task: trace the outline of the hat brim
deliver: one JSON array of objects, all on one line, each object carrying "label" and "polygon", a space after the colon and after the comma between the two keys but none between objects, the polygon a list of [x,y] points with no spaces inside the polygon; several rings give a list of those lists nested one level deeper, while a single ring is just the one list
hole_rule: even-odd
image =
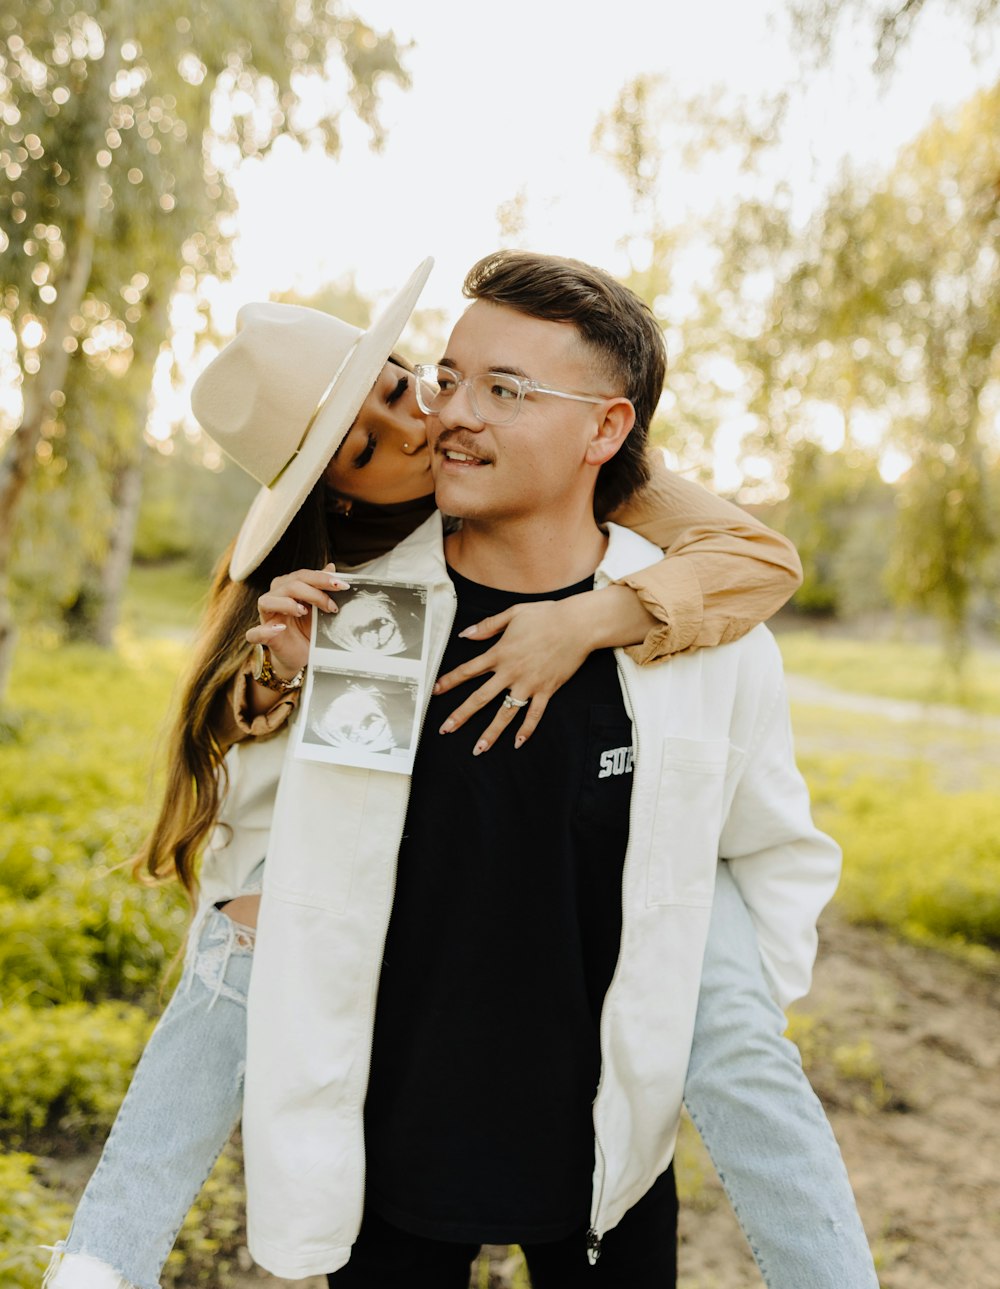
[{"label": "hat brim", "polygon": [[425,260],[361,337],[295,457],[272,485],[263,487],[252,503],[239,532],[230,562],[229,574],[233,581],[244,581],[275,547],[345,438],[405,326],[433,266],[432,257]]}]

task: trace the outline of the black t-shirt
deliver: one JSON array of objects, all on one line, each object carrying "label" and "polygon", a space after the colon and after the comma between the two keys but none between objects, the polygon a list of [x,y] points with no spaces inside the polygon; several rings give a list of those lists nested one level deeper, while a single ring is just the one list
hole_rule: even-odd
[{"label": "black t-shirt", "polygon": [[[516,751],[510,730],[485,755],[474,757],[471,750],[498,708],[499,699],[453,734],[438,735],[443,720],[481,683],[481,678],[431,700],[417,754],[379,990],[366,1118],[369,1206],[403,1230],[437,1239],[497,1243],[560,1239],[587,1222],[593,1166],[592,1104],[600,1071],[599,1021],[603,1000],[617,962],[621,924],[621,875],[628,835],[632,769],[632,729],[621,696],[613,652],[597,651],[553,697],[533,738]],[[526,596],[479,586],[451,571],[459,606],[442,674],[490,645],[457,638],[457,631],[518,601],[560,598],[592,588],[589,581],[546,595]]]}]

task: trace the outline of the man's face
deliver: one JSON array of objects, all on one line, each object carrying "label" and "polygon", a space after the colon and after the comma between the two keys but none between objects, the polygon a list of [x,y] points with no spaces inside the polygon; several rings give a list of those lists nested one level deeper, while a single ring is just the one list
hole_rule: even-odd
[{"label": "man's face", "polygon": [[[595,476],[585,458],[599,420],[601,405],[576,402],[540,393],[526,393],[515,421],[497,426],[482,422],[473,411],[467,387],[461,387],[438,414],[429,418],[428,429],[437,504],[444,513],[469,520],[525,517],[577,495],[580,489],[591,493]],[[530,317],[488,301],[475,301],[454,328],[442,363],[466,377],[489,371],[510,372],[569,392],[602,395],[601,380],[575,326]]]}]

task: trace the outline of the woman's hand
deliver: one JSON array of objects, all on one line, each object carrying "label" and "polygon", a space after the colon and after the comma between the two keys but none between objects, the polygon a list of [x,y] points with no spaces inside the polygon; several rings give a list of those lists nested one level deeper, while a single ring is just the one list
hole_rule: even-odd
[{"label": "woman's hand", "polygon": [[336,573],[335,565],[331,563],[321,570],[300,570],[274,579],[269,590],[257,600],[261,624],[246,631],[247,643],[266,645],[271,655],[273,669],[280,679],[290,679],[307,664],[311,623],[311,608],[315,606],[327,612],[337,612],[337,606],[328,591],[349,589],[349,583]]},{"label": "woman's hand", "polygon": [[515,748],[521,747],[535,730],[553,693],[577,671],[596,644],[585,605],[586,594],[559,601],[541,601],[518,604],[459,633],[476,641],[501,636],[495,645],[440,678],[433,691],[439,695],[474,677],[494,673],[441,726],[439,733],[450,733],[507,690],[515,699],[530,698],[527,709],[502,707],[475,746],[474,756],[486,751],[521,712],[525,713],[514,739]]},{"label": "woman's hand", "polygon": [[476,756],[489,749],[522,709],[525,716],[514,738],[515,747],[520,748],[537,728],[550,698],[580,667],[594,649],[639,644],[658,620],[644,608],[636,592],[626,586],[613,584],[557,601],[524,602],[468,628],[460,635],[477,640],[503,635],[494,646],[439,679],[433,693],[446,693],[462,682],[490,672],[494,674],[441,725],[440,733],[453,732],[505,690],[516,699],[530,698],[528,709],[501,707],[473,751]]}]

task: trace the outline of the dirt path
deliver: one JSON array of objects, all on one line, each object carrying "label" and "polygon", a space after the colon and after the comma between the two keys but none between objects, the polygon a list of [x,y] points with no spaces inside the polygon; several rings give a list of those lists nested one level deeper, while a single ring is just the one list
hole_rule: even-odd
[{"label": "dirt path", "polygon": [[786,683],[791,702],[805,705],[835,708],[840,711],[875,715],[897,723],[931,723],[952,728],[970,729],[1000,738],[1000,717],[981,714],[959,706],[887,698],[860,692],[848,692],[807,676],[786,672]]},{"label": "dirt path", "polygon": [[[813,992],[798,1011],[813,1024],[801,1038],[811,1077],[828,1110],[852,1178],[867,1233],[875,1251],[884,1289],[1000,1289],[1000,1030],[996,980],[938,954],[896,942],[885,934],[828,919],[825,924]],[[714,1176],[706,1186],[704,1204],[683,1214],[682,1289],[739,1289],[760,1284]]]}]

